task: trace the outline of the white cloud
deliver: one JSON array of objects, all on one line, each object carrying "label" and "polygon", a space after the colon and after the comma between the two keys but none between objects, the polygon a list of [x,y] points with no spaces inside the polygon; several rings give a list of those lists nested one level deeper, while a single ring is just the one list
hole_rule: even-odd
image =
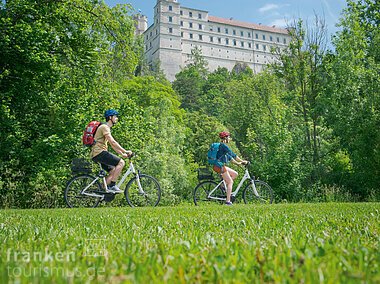
[{"label": "white cloud", "polygon": [[279,5],[275,4],[267,4],[257,10],[261,13],[268,12],[268,11],[275,10],[279,8]]}]

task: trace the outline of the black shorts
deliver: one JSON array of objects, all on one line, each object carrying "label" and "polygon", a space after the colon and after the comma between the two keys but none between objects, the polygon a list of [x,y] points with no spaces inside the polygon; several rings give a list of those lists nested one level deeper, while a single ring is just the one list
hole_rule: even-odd
[{"label": "black shorts", "polygon": [[102,168],[108,172],[115,168],[117,166],[121,159],[117,156],[107,151],[104,151],[92,158],[92,159],[94,162],[101,163]]}]

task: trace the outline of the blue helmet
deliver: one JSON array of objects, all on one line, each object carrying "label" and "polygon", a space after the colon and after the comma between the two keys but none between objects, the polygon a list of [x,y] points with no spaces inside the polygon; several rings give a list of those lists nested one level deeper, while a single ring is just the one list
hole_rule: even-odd
[{"label": "blue helmet", "polygon": [[119,114],[116,110],[112,109],[108,109],[110,110],[105,111],[104,117],[107,119],[108,117],[116,115],[117,117]]}]

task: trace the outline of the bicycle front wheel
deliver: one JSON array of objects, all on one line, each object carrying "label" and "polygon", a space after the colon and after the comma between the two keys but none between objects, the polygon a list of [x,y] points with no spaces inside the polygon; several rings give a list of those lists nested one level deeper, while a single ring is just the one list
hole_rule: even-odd
[{"label": "bicycle front wheel", "polygon": [[246,204],[252,204],[256,203],[271,204],[273,201],[273,191],[271,187],[266,183],[262,181],[258,180],[255,180],[254,183],[256,191],[256,193],[253,186],[251,183],[247,185],[243,192],[243,199]]},{"label": "bicycle front wheel", "polygon": [[137,176],[131,179],[126,186],[125,195],[126,199],[128,203],[131,207],[135,207],[152,206],[152,207],[157,206],[160,200],[161,196],[161,191],[160,186],[157,180],[149,175],[142,174],[138,176],[141,187],[139,189],[138,183]]},{"label": "bicycle front wheel", "polygon": [[[92,176],[88,175],[80,175],[72,178],[67,184],[64,194],[64,198],[66,203],[68,207],[73,208],[93,207],[97,207],[102,198],[96,197],[86,195],[81,193],[83,189],[84,189],[96,179]],[[101,187],[100,183],[96,180],[87,190],[86,188],[86,193],[97,193],[101,191]]]},{"label": "bicycle front wheel", "polygon": [[219,203],[225,202],[226,199],[226,195],[224,191],[219,187],[213,192],[212,196],[209,197],[209,193],[217,186],[217,183],[213,181],[205,181],[200,183],[199,183],[194,190],[193,195],[193,200],[195,205],[202,206],[207,204],[211,204],[216,202]]}]

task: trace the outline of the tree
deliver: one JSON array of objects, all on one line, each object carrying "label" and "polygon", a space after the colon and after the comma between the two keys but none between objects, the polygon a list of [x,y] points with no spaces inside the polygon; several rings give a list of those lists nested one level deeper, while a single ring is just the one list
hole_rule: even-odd
[{"label": "tree", "polygon": [[288,96],[283,99],[290,108],[289,117],[288,117],[291,129],[294,134],[294,141],[297,141],[299,149],[302,153],[305,167],[309,168],[310,173],[307,185],[310,185],[320,180],[323,175],[322,159],[331,149],[328,135],[324,136],[326,132],[322,114],[323,107],[320,98],[324,90],[323,60],[325,52],[326,40],[326,31],[324,20],[315,15],[315,26],[306,28],[302,20],[295,21],[288,29],[292,39],[287,49],[279,53],[279,63],[274,64],[272,68],[277,76],[283,81],[288,91]]},{"label": "tree", "polygon": [[380,118],[380,97],[379,93],[380,85],[380,53],[379,49],[380,43],[379,21],[380,15],[380,5],[378,1],[361,0],[357,1],[348,1],[348,6],[340,23],[342,30],[334,38],[336,53],[326,58],[326,68],[325,72],[328,76],[324,100],[325,112],[328,124],[333,129],[333,133],[339,140],[340,146],[350,166],[344,168],[346,178],[343,182],[354,194],[364,198],[372,194],[379,193],[380,175],[380,132],[379,128]]},{"label": "tree", "polygon": [[277,200],[297,200],[301,187],[301,181],[304,174],[300,166],[300,155],[297,151],[296,144],[293,140],[293,135],[291,131],[288,127],[287,113],[288,109],[282,100],[286,93],[282,83],[274,75],[267,72],[263,72],[259,74],[241,80],[237,79],[230,81],[227,85],[227,92],[229,95],[228,107],[225,109],[222,121],[231,129],[233,137],[243,157],[251,161],[254,174],[271,184],[272,187],[276,189]]},{"label": "tree", "polygon": [[194,48],[191,52],[191,56],[186,67],[177,74],[176,75],[176,79],[173,83],[173,89],[176,91],[180,98],[182,103],[181,106],[186,109],[191,110],[199,110],[200,106],[200,98],[202,94],[202,89],[207,79],[208,72],[207,69],[207,61],[202,57],[200,48]]},{"label": "tree", "polygon": [[118,6],[111,9],[100,1],[75,0],[71,1],[39,1],[15,0],[0,3],[0,82],[2,130],[0,134],[0,167],[1,171],[0,178],[4,196],[15,196],[13,205],[24,206],[40,206],[46,199],[47,194],[59,192],[68,169],[67,165],[71,158],[81,152],[78,148],[81,133],[88,120],[101,114],[104,107],[115,102],[112,97],[117,94],[116,85],[121,77],[132,76],[137,62],[133,49],[133,20],[127,15],[129,6]]}]

